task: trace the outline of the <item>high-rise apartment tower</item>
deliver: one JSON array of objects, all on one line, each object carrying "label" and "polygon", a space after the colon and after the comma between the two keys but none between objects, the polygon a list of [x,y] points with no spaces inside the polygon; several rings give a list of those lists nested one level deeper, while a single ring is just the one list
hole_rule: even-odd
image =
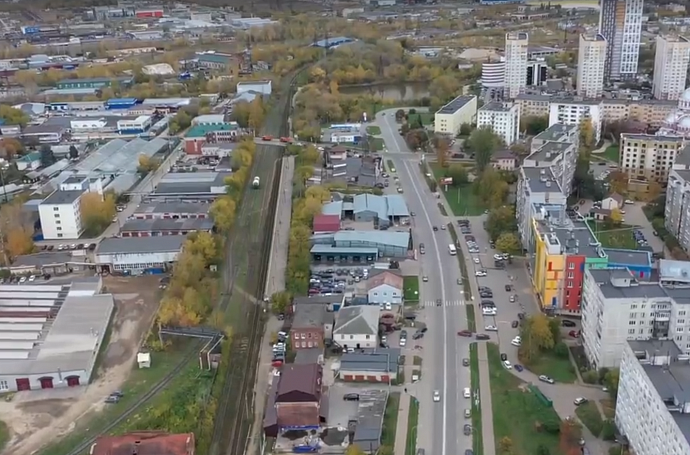
[{"label": "high-rise apartment tower", "polygon": [[643,0],[601,0],[600,11],[599,32],[607,41],[605,80],[624,80],[634,78],[637,74],[640,46],[643,9]]},{"label": "high-rise apartment tower", "polygon": [[505,94],[506,98],[512,99],[524,91],[527,85],[528,40],[528,34],[525,32],[506,33],[505,50]]}]

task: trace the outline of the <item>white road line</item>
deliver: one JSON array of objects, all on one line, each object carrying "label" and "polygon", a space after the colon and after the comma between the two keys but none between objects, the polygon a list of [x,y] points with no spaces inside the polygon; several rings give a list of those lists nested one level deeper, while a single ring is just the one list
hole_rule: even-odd
[{"label": "white road line", "polygon": [[[443,305],[443,334],[444,338],[443,347],[443,381],[442,432],[442,450],[440,455],[446,455],[447,435],[448,388],[448,384],[447,379],[448,375],[447,344],[445,341],[448,333],[447,306]],[[403,162],[411,181],[414,191],[420,202],[430,230],[433,226],[427,210],[425,202],[421,195],[407,161]],[[446,301],[445,283],[439,245],[435,235],[432,233],[432,237],[435,248],[435,253],[439,267],[439,276],[441,284],[441,295],[442,301]]]}]

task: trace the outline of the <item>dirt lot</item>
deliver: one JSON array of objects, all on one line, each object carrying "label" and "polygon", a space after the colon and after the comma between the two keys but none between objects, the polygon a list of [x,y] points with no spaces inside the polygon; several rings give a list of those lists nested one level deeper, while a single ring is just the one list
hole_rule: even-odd
[{"label": "dirt lot", "polygon": [[11,433],[11,439],[2,454],[29,455],[59,437],[74,430],[82,422],[87,424],[92,413],[97,412],[104,406],[103,397],[118,389],[130,374],[141,341],[148,329],[158,306],[159,294],[158,277],[108,277],[103,280],[107,292],[113,293],[115,300],[115,312],[108,347],[99,360],[99,367],[89,386],[77,388],[22,392],[15,394],[11,402],[0,401],[0,418],[7,423]]}]

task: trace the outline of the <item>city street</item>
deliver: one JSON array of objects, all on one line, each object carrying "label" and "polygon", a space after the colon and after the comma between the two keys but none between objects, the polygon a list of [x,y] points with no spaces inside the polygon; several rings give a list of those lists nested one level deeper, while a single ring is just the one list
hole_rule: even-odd
[{"label": "city street", "polygon": [[[393,110],[378,113],[376,124],[382,128],[382,136],[388,152],[384,159],[392,159],[410,211],[416,213],[413,234],[415,245],[425,244],[426,254],[420,256],[421,274],[428,277],[428,282],[420,284],[420,302],[435,302],[440,298],[441,306],[423,305],[421,311],[429,330],[425,338],[424,351],[434,355],[424,355],[423,375],[420,382],[409,387],[409,392],[420,400],[420,413],[417,434],[417,447],[439,455],[462,454],[473,446],[471,436],[465,436],[461,430],[465,421],[463,413],[469,406],[469,400],[463,398],[462,389],[470,386],[469,368],[462,367],[462,359],[469,357],[469,347],[470,339],[458,337],[456,332],[467,328],[466,313],[462,300],[461,289],[457,284],[460,273],[456,257],[449,254],[448,245],[453,243],[448,231],[443,230],[433,231],[433,227],[447,222],[436,207],[437,200],[430,192],[411,153],[398,133]],[[441,393],[441,401],[436,403],[431,399],[435,390]],[[396,454],[404,454],[404,448],[396,446]]]}]

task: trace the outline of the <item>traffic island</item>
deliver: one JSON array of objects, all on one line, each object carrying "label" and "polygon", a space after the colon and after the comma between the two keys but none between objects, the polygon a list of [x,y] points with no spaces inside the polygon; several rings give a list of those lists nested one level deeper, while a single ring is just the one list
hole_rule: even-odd
[{"label": "traffic island", "polygon": [[406,442],[405,455],[416,455],[416,447],[418,430],[419,408],[419,403],[417,399],[411,396],[409,410],[407,430],[407,437]]},{"label": "traffic island", "polygon": [[[471,409],[471,421],[473,429],[473,447],[474,455],[483,455],[482,421],[481,402],[478,398],[472,397],[470,411]],[[479,373],[479,369],[477,347],[478,349],[477,343],[470,343],[470,360],[471,388],[472,392],[478,397],[480,396],[480,390],[481,386]]]}]

